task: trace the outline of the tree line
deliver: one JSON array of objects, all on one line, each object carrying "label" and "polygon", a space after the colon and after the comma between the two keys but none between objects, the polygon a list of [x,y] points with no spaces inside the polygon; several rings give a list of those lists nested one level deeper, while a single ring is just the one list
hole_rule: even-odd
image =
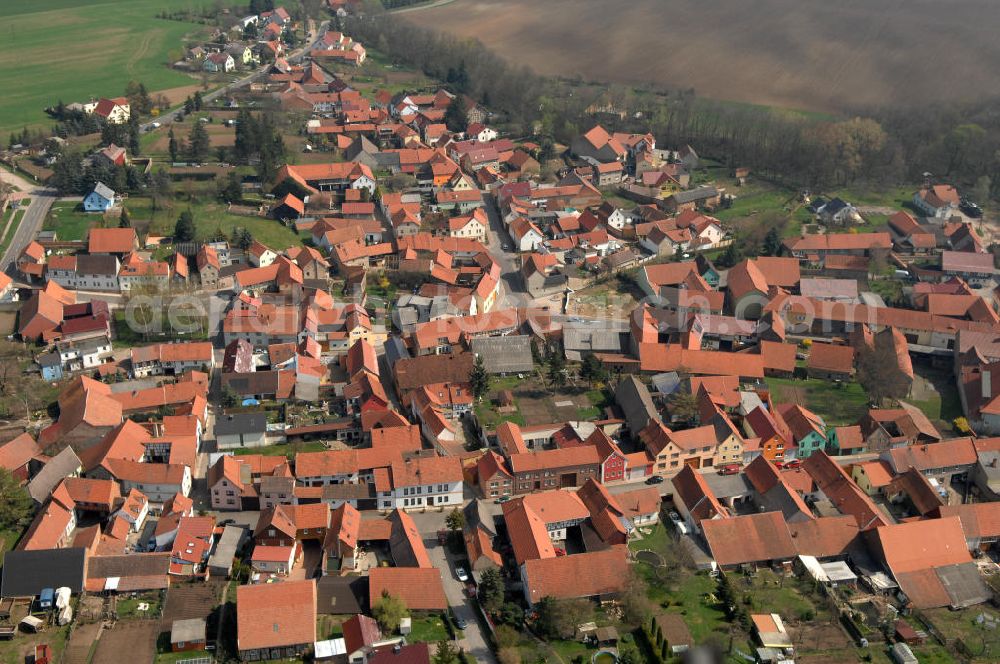
[{"label": "tree line", "polygon": [[474,39],[460,38],[412,25],[389,14],[369,12],[343,19],[344,31],[395,60],[416,66],[430,77],[447,82],[452,91],[467,94],[497,113],[493,124],[503,123],[513,135],[537,134],[565,144],[597,122],[589,108],[600,99],[610,99],[618,112],[601,116],[601,121],[609,131],[652,132],[660,145],[676,147],[691,143],[701,155],[715,157],[730,166],[751,167],[757,174],[793,187],[831,188],[860,183],[879,185],[912,182],[928,171],[981,197],[1000,197],[1000,119],[994,99],[974,103],[871,110],[853,117],[824,116],[699,98],[693,90],[667,90],[648,87],[641,90],[538,76],[528,68],[511,64]]}]

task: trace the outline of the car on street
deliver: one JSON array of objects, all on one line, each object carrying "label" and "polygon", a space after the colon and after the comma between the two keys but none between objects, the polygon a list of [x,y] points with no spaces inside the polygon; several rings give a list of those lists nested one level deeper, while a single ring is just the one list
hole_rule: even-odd
[{"label": "car on street", "polygon": [[465,583],[469,581],[469,577],[467,571],[462,567],[456,567],[455,570],[456,577],[462,582]]},{"label": "car on street", "polygon": [[659,484],[664,481],[663,476],[655,475],[650,477],[646,480],[646,484]]}]

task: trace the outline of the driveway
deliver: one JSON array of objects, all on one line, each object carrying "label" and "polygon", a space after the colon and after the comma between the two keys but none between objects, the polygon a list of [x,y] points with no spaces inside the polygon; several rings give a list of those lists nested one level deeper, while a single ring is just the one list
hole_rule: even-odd
[{"label": "driveway", "polygon": [[424,542],[427,547],[432,564],[441,571],[444,588],[451,610],[456,618],[464,620],[467,624],[463,638],[457,639],[457,645],[471,655],[476,662],[496,664],[496,660],[488,644],[471,601],[465,596],[463,584],[455,576],[453,559],[447,552],[446,547],[438,544],[437,539],[425,539]]}]

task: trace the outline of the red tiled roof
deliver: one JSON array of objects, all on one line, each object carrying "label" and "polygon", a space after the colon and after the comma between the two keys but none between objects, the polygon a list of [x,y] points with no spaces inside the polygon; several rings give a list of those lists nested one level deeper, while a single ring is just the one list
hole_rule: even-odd
[{"label": "red tiled roof", "polygon": [[797,555],[796,548],[781,512],[776,511],[733,517],[726,519],[705,520],[701,522],[703,533],[715,560],[721,566],[737,565],[747,563],[789,560]]},{"label": "red tiled roof", "polygon": [[242,585],[237,588],[237,644],[240,651],[253,650],[314,643],[316,639],[316,586],[314,580],[288,581],[275,584]]},{"label": "red tiled roof", "polygon": [[624,590],[628,577],[628,563],[627,546],[615,545],[603,550],[564,556],[529,560],[524,563],[524,574],[530,600],[533,604],[546,597],[561,599],[580,597],[589,597],[619,593]]},{"label": "red tiled roof", "polygon": [[135,230],[130,228],[94,228],[89,231],[88,240],[88,253],[118,253],[125,254],[133,251],[137,242],[137,236]]},{"label": "red tiled roof", "polygon": [[386,593],[403,601],[408,609],[418,611],[442,610],[448,607],[448,603],[441,578],[441,571],[436,568],[399,567],[389,568],[380,567],[369,570],[369,591],[370,603],[375,604]]}]

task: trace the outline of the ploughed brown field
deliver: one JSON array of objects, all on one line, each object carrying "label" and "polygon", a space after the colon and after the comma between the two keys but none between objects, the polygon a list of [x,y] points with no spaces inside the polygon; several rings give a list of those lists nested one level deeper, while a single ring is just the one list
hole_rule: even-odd
[{"label": "ploughed brown field", "polygon": [[419,25],[476,38],[511,60],[530,66],[539,73],[627,83],[653,83],[674,88],[693,88],[699,96],[813,111],[846,111],[884,105],[918,106],[927,102],[973,100],[1000,93],[1000,0],[456,0],[447,4],[400,15]]}]

